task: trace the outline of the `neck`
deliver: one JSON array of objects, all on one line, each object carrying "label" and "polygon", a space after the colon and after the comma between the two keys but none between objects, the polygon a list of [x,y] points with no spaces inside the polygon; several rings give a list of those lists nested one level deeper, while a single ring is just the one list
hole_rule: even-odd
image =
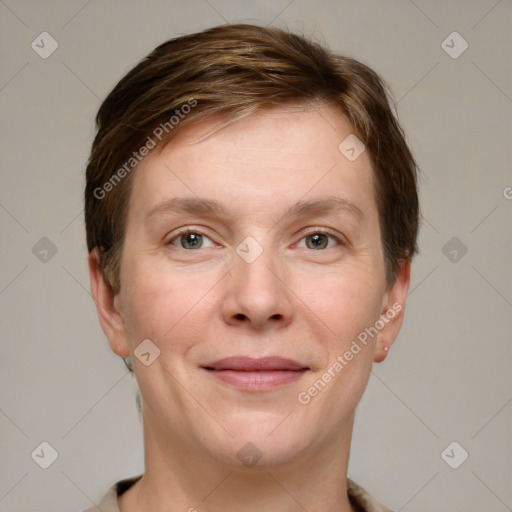
[{"label": "neck", "polygon": [[242,464],[236,466],[221,462],[207,454],[196,445],[183,440],[171,442],[168,437],[164,441],[161,434],[144,422],[145,454],[145,472],[142,478],[119,498],[119,505],[122,512],[142,511],[165,512],[183,511],[192,512],[211,512],[231,510],[243,510],[247,512],[273,511],[286,512],[310,511],[335,512],[353,512],[347,494],[346,479],[353,422],[352,418],[339,429],[335,438],[324,438],[292,459],[247,467]]}]

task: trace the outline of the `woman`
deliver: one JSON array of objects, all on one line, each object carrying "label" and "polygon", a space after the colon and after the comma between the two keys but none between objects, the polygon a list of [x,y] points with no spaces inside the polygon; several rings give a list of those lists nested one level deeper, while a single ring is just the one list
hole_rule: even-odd
[{"label": "woman", "polygon": [[300,36],[277,29],[245,25],[227,25],[171,40],[156,48],[119,82],[97,112],[97,131],[88,165],[85,198],[86,226],[92,292],[103,329],[115,354],[131,359],[142,397],[145,452],[145,474],[114,484],[99,505],[102,511],[182,510],[195,511],[389,511],[346,475],[355,409],[365,389],[373,363],[383,361],[402,324],[412,258],[416,252],[418,205],[415,162],[391,109],[383,82],[371,69],[352,59],[338,56]]}]

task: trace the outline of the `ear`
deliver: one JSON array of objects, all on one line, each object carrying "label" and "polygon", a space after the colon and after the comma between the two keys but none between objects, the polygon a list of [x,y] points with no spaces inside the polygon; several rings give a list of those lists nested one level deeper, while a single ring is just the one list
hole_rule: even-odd
[{"label": "ear", "polygon": [[389,286],[384,296],[383,300],[380,321],[385,324],[379,331],[374,350],[374,362],[381,362],[386,358],[388,351],[398,334],[402,325],[405,309],[405,303],[410,281],[410,259],[406,259],[401,261],[398,274],[394,283]]},{"label": "ear", "polygon": [[88,259],[90,279],[92,296],[95,303],[101,327],[109,342],[112,351],[116,354],[122,357],[126,357],[130,355],[129,345],[127,341],[127,334],[120,309],[120,299],[119,295],[115,295],[110,287],[105,281],[102,274],[100,266],[100,259],[97,247],[89,253]]}]

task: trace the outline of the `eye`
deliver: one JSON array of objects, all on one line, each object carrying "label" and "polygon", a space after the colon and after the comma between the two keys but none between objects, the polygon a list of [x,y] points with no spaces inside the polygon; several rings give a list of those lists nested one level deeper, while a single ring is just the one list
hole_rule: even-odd
[{"label": "eye", "polygon": [[214,247],[213,242],[206,236],[198,232],[189,230],[179,233],[168,241],[167,245],[172,245],[182,249],[190,250],[194,250],[207,247]]},{"label": "eye", "polygon": [[304,240],[306,248],[316,250],[321,250],[329,248],[341,243],[339,239],[327,232],[323,231],[316,231],[309,234],[302,238],[297,247],[305,247],[301,244]]}]

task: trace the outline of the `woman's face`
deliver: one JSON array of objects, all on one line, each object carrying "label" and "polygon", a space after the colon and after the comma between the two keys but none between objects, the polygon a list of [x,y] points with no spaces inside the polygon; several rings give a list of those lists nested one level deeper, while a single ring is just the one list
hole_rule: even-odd
[{"label": "woman's face", "polygon": [[[145,426],[162,443],[231,463],[259,459],[268,463],[284,463],[314,450],[351,430],[354,411],[365,389],[373,361],[385,358],[384,345],[390,345],[398,331],[402,313],[396,312],[396,303],[403,304],[409,276],[401,277],[393,287],[387,287],[371,164],[366,151],[355,159],[358,149],[350,139],[338,148],[353,130],[333,107],[325,105],[315,110],[270,109],[258,112],[206,135],[215,125],[213,121],[186,130],[160,153],[151,153],[135,170],[121,264],[121,289],[114,302],[124,327],[109,335],[113,350],[123,356],[131,354],[143,399]],[[396,315],[374,326],[394,303]]]}]

